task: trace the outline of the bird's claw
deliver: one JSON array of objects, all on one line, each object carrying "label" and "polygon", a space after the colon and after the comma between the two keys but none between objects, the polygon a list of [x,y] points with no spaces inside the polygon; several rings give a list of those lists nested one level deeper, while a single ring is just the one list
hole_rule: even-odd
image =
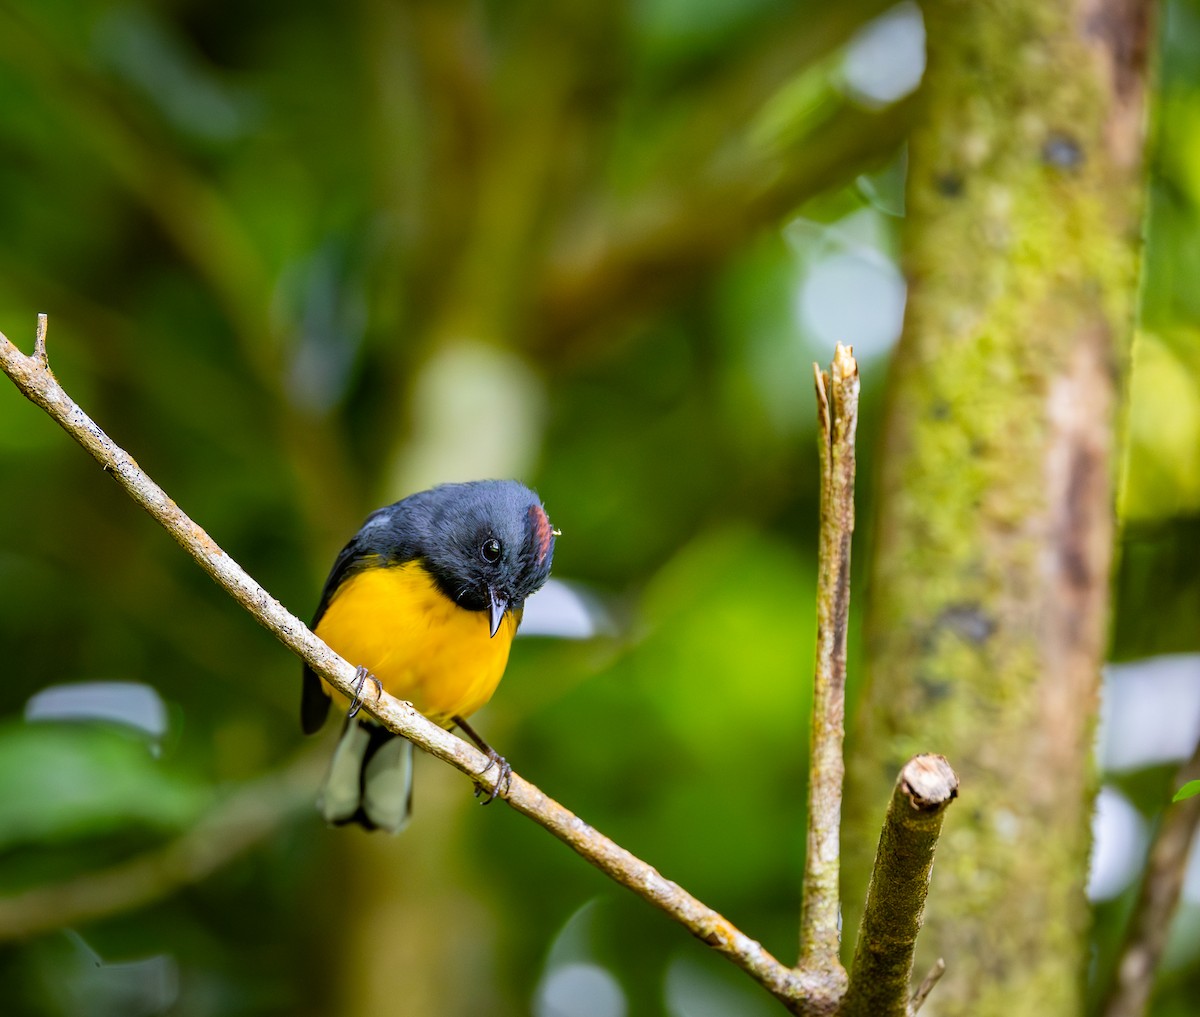
[{"label": "bird's claw", "polygon": [[[490,791],[480,804],[486,805],[491,803],[500,793],[502,784],[506,794],[511,790],[512,768],[505,758],[490,748],[487,752],[488,760],[482,770],[477,772],[480,777],[494,766],[498,767],[498,773],[495,781]],[[475,788],[475,797],[479,798],[486,790],[482,784],[476,783]]]},{"label": "bird's claw", "polygon": [[359,665],[356,669],[355,683],[354,687],[355,693],[350,705],[347,715],[348,720],[354,718],[364,703],[362,693],[366,682],[369,678],[376,686],[376,702],[381,696],[383,691],[382,684],[376,676],[369,672],[366,667]]}]

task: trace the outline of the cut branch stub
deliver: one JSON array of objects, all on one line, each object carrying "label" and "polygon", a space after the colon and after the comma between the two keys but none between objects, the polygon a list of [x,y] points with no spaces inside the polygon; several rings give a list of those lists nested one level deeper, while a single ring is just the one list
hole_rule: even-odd
[{"label": "cut branch stub", "polygon": [[947,805],[958,795],[959,780],[945,758],[939,755],[917,755],[900,770],[879,842],[866,905],[854,957],[848,990],[839,1017],[906,1017],[910,1012],[910,987],[914,948],[922,920],[934,854]]}]

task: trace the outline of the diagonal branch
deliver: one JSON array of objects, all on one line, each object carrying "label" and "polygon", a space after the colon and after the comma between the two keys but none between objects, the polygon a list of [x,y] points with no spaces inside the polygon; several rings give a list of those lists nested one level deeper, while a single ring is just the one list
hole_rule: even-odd
[{"label": "diagonal branch", "polygon": [[[45,348],[46,315],[40,315],[35,353],[27,357],[0,333],[0,366],[26,397],[43,409],[102,465],[138,504],[154,518],[214,580],[268,630],[348,698],[354,695],[355,669],[332,650],[255,581],[167,496],[159,486],[70,399],[49,368]],[[498,793],[510,806],[538,823],[619,884],[653,904],[751,976],[795,1013],[807,1013],[810,979],[780,963],[757,942],[639,858],[600,833],[516,773]],[[490,792],[496,782],[483,753],[426,719],[410,705],[384,693],[364,706],[383,726],[464,773]]]}]

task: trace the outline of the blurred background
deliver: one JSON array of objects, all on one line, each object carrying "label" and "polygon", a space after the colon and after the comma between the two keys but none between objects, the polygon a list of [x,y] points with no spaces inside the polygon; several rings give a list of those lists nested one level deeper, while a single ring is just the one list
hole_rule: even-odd
[{"label": "blurred background", "polygon": [[[874,443],[890,348],[900,332],[906,288],[896,260],[904,211],[905,142],[924,65],[925,27],[916,4],[768,0],[389,3],[0,0],[0,331],[29,351],[37,312],[50,313],[50,361],[67,390],[224,548],[297,615],[310,616],[331,559],[369,510],[438,481],[512,475],[536,486],[559,529],[554,586],[533,601],[502,687],[476,725],[527,777],[790,961],[796,953],[815,567],[817,483],[811,361],[828,362],[836,340],[855,345],[863,375],[857,563],[869,561]],[[535,1015],[546,1017],[768,1015],[777,1006],[733,968],[502,805],[480,810],[461,774],[419,759],[414,824],[398,839],[324,827],[312,804],[336,726],[309,742],[298,733],[299,664],[222,593],[43,413],[0,384],[0,990],[6,1015]],[[1102,984],[1171,775],[1200,729],[1200,0],[1169,0],[1161,9],[1141,318],[1133,355],[1120,500],[1123,524],[1091,894],[1096,903],[1094,980]],[[1186,1015],[1200,987],[1200,866],[1193,864],[1155,1013]]]}]

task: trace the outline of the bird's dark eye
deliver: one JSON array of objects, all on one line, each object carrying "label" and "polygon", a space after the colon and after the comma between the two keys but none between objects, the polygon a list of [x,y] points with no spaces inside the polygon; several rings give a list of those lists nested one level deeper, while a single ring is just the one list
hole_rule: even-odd
[{"label": "bird's dark eye", "polygon": [[483,559],[490,564],[494,564],[500,560],[502,553],[502,544],[494,537],[484,541],[480,549]]}]

